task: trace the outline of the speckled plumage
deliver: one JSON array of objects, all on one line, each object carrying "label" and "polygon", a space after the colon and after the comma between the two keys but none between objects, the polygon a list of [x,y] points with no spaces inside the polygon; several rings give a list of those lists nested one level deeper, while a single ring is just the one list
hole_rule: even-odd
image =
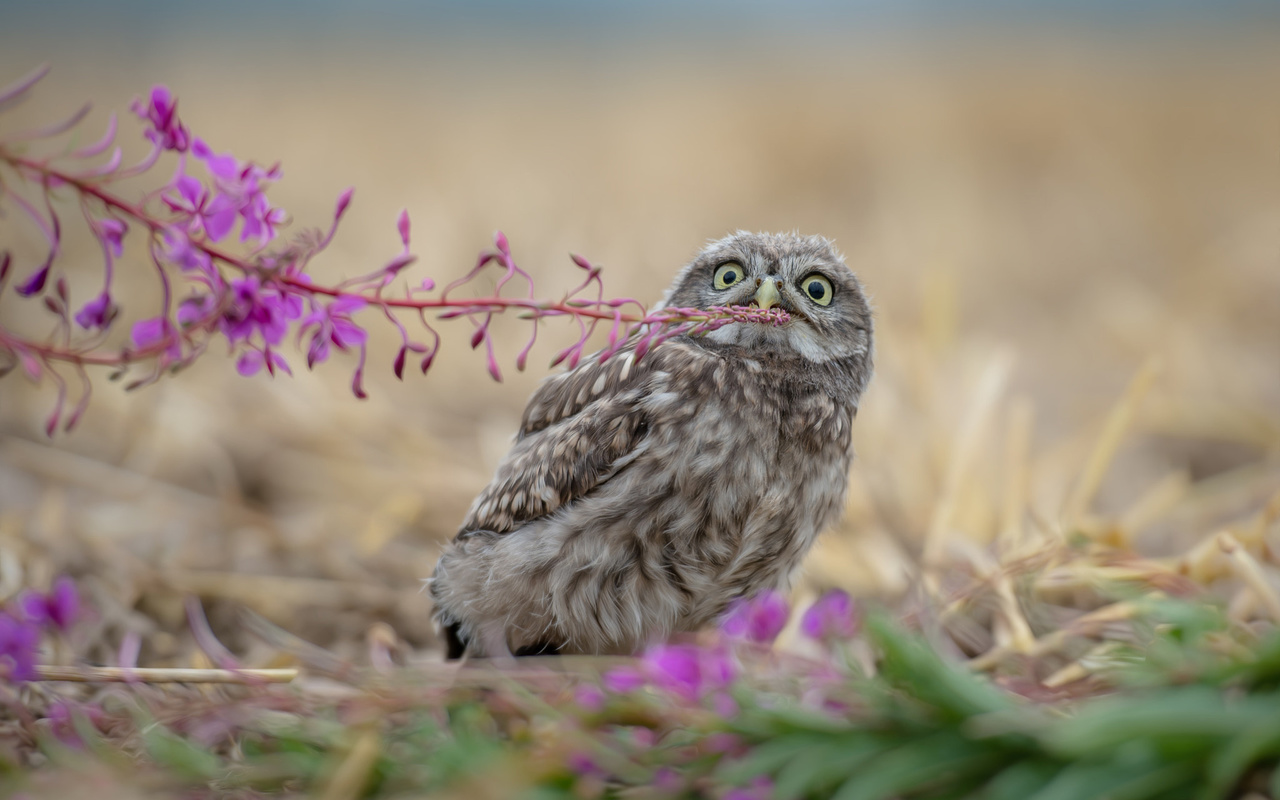
[{"label": "speckled plumage", "polygon": [[[437,619],[449,639],[451,656],[505,652],[628,653],[676,631],[695,629],[716,618],[734,598],[785,585],[818,533],[837,517],[843,505],[852,455],[851,426],[872,369],[872,315],[858,281],[825,238],[739,233],[712,244],[676,277],[664,303],[675,308],[777,303],[793,317],[782,326],[737,321],[705,336],[675,337],[638,360],[628,346],[601,364],[598,354],[543,383],[530,400],[514,445],[440,559],[430,586]],[[829,280],[830,305],[822,306],[805,292],[815,272]],[[716,289],[716,269],[740,265],[739,284]]]}]

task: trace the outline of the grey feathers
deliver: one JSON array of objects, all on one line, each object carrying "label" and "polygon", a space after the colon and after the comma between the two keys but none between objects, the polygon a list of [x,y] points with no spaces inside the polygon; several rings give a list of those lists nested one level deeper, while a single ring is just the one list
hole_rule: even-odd
[{"label": "grey feathers", "polygon": [[678,275],[666,298],[669,306],[777,304],[793,316],[785,326],[737,322],[702,337],[676,337],[637,360],[629,346],[602,363],[598,355],[544,382],[529,401],[516,442],[470,510],[456,540],[444,551],[430,584],[437,618],[451,640],[451,656],[465,649],[481,655],[504,651],[629,652],[676,631],[694,629],[714,619],[734,597],[784,585],[817,534],[837,516],[844,500],[851,454],[851,428],[860,395],[871,375],[872,329],[870,310],[857,280],[824,239],[739,233],[712,245]]}]

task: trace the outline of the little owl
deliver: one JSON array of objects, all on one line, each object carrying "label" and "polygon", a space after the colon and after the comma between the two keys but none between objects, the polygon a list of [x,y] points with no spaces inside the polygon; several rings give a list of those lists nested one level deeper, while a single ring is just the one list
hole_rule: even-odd
[{"label": "little owl", "polygon": [[739,233],[713,243],[678,274],[663,303],[672,307],[750,306],[783,308],[791,318],[787,323],[733,322],[710,333],[674,337],[637,359],[632,341],[602,363],[598,354],[543,382],[528,403],[516,440],[438,563],[429,587],[450,657],[553,653],[630,653],[676,632],[694,630],[720,616],[733,599],[784,586],[819,532],[840,515],[852,457],[851,424],[872,371],[872,314],[859,282],[830,243],[821,237]]}]

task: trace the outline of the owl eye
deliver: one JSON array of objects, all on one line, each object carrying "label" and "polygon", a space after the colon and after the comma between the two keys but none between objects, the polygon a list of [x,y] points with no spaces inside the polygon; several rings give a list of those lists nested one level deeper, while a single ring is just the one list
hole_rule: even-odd
[{"label": "owl eye", "polygon": [[810,299],[822,306],[827,306],[832,302],[833,294],[833,287],[828,279],[818,274],[812,274],[801,280],[801,286]]},{"label": "owl eye", "polygon": [[745,271],[741,265],[735,262],[728,262],[719,266],[716,270],[714,276],[714,288],[721,290],[729,288],[743,280],[745,275]]}]

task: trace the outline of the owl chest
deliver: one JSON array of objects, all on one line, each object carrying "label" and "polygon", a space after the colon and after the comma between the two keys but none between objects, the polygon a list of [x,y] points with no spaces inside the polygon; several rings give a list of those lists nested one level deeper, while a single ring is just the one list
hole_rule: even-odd
[{"label": "owl chest", "polygon": [[736,382],[695,409],[684,408],[688,416],[679,424],[657,434],[664,439],[661,458],[671,469],[673,488],[685,513],[697,519],[697,533],[687,543],[697,557],[721,566],[748,558],[783,560],[797,558],[843,504],[850,458],[849,423],[851,412],[824,393],[799,391],[760,380]]}]

